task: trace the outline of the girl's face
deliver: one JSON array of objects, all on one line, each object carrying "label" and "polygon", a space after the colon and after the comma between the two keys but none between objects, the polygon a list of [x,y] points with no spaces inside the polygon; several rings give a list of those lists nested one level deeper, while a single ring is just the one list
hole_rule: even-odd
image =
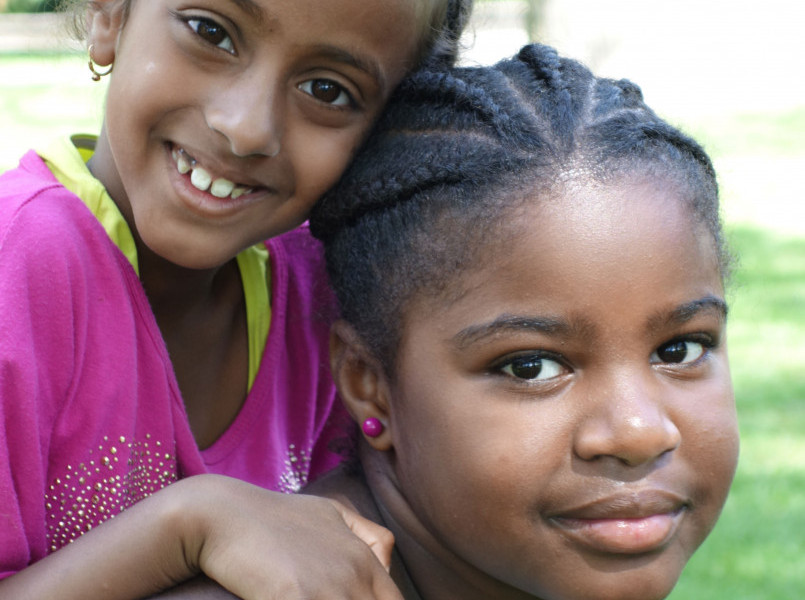
[{"label": "girl's face", "polygon": [[495,247],[482,249],[478,255],[498,257],[454,281],[450,300],[416,299],[408,306],[388,417],[396,482],[418,523],[406,530],[431,532],[421,547],[435,549],[436,563],[467,573],[485,597],[506,598],[651,600],[667,596],[688,559],[715,525],[736,468],[738,440],[725,337],[725,304],[713,244],[704,227],[692,224],[688,211],[668,185],[628,180],[622,184],[597,188],[580,186],[558,198],[538,199],[511,219],[520,229],[501,233]]},{"label": "girl's face", "polygon": [[249,245],[291,229],[304,221],[313,202],[336,181],[397,83],[411,66],[420,35],[413,0],[169,0],[132,2],[128,18],[118,36],[121,3],[105,2],[113,10],[95,15],[89,32],[97,62],[115,61],[109,87],[104,130],[91,166],[144,242],[159,255],[184,267],[202,268],[220,265]]}]

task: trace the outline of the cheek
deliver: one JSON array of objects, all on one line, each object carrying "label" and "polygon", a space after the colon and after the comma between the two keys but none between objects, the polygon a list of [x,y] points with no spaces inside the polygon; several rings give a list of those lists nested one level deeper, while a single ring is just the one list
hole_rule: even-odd
[{"label": "cheek", "polygon": [[736,470],[739,451],[739,434],[733,393],[728,374],[714,381],[683,409],[685,428],[683,432],[683,448],[686,459],[699,481],[698,492],[693,499],[698,506],[703,519],[711,522],[703,524],[703,528],[708,532],[713,525],[724,504]]},{"label": "cheek", "polygon": [[[540,453],[533,440],[545,438],[530,427],[524,415],[488,400],[471,401],[471,389],[464,394],[454,388],[449,398],[446,393],[427,401],[420,394],[416,407],[408,405],[396,415],[394,424],[398,462],[398,474],[402,488],[413,495],[410,499],[420,515],[427,515],[433,526],[446,532],[463,546],[469,547],[477,536],[488,536],[497,531],[512,527],[512,511],[518,521],[529,511],[525,505],[533,501],[534,491],[550,478],[546,475],[547,466],[554,457],[545,456],[545,462],[536,459]],[[484,404],[495,406],[497,410],[484,410]],[[444,383],[444,391],[451,388],[450,383]]]}]

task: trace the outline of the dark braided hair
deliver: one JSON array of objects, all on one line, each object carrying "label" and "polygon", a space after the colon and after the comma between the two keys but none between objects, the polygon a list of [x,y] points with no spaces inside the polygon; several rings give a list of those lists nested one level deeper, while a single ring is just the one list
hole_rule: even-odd
[{"label": "dark braided hair", "polygon": [[403,82],[365,146],[340,181],[314,208],[310,221],[313,234],[324,242],[328,271],[342,311],[391,375],[406,304],[417,292],[444,298],[462,292],[451,285],[454,276],[491,260],[495,245],[484,243],[500,233],[501,217],[518,204],[560,189],[568,179],[605,182],[641,173],[664,179],[686,198],[696,219],[707,227],[717,248],[723,277],[727,262],[720,224],[716,176],[708,156],[696,142],[662,120],[644,104],[640,89],[630,81],[598,78],[578,62],[560,57],[548,46],[528,45],[515,57],[489,67],[420,70]]},{"label": "dark braided hair", "polygon": [[440,25],[434,28],[434,35],[426,49],[426,53],[421,62],[425,65],[431,67],[446,67],[453,66],[457,59],[459,52],[459,44],[461,36],[470,18],[474,0],[448,0],[443,18]]}]

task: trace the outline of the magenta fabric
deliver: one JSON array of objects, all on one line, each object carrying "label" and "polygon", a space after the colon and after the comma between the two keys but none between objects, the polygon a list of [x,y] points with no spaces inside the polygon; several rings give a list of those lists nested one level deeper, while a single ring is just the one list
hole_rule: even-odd
[{"label": "magenta fabric", "polygon": [[340,462],[343,456],[331,449],[349,435],[348,417],[336,398],[328,367],[328,328],[333,304],[322,269],[320,248],[305,226],[267,242],[271,258],[272,286],[272,319],[262,363],[251,392],[233,424],[213,446],[202,451],[195,445],[166,348],[142,287],[133,269],[80,199],[64,188],[35,153],[29,152],[17,168],[0,177],[0,578],[27,566],[139,500],[179,478],[207,472],[230,475],[270,489],[292,492]]}]

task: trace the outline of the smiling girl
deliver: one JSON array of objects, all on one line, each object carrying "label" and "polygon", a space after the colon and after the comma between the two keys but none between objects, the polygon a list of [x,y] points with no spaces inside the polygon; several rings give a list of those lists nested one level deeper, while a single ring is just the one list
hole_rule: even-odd
[{"label": "smiling girl", "polygon": [[727,355],[724,283],[728,263],[719,222],[717,188],[712,164],[699,145],[661,120],[644,104],[640,90],[630,82],[597,78],[575,61],[558,58],[554,50],[536,44],[494,67],[418,73],[403,84],[374,134],[337,187],[312,211],[312,229],[324,241],[328,268],[343,314],[332,333],[332,367],[337,386],[354,420],[362,425],[361,473],[329,475],[310,490],[354,504],[364,515],[392,530],[398,543],[391,572],[407,600],[658,600],[669,594],[688,559],[713,528],[731,485],[739,452],[736,419]]},{"label": "smiling girl", "polygon": [[[337,180],[403,75],[421,63],[452,60],[469,2],[440,0],[104,0],[74,3],[86,36],[92,77],[110,76],[103,127],[98,137],[77,136],[25,155],[18,168],[0,177],[0,579],[0,598],[132,598],[153,593],[203,571],[247,599],[292,589],[285,597],[397,597],[381,566],[348,525],[370,543],[386,540],[384,532],[330,502],[285,496],[341,461],[336,445],[347,434],[327,366],[327,334],[331,303],[320,267],[319,248],[302,224],[315,200]],[[81,551],[59,552],[81,536]],[[115,525],[96,527],[116,515]]]}]

